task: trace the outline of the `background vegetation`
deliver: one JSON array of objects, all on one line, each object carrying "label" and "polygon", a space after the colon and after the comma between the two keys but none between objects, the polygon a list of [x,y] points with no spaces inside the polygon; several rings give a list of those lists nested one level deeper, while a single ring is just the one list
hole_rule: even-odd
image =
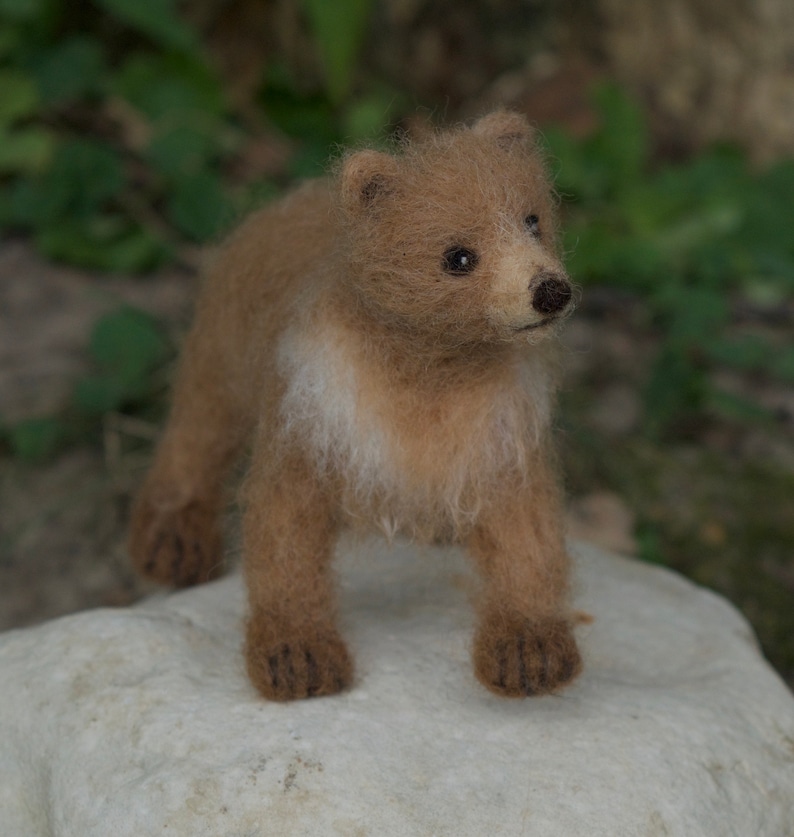
[{"label": "background vegetation", "polygon": [[[544,126],[544,134],[563,200],[566,252],[571,273],[584,287],[583,315],[598,333],[624,332],[632,341],[629,362],[597,365],[572,385],[563,413],[569,480],[575,497],[605,488],[622,496],[632,512],[638,553],[645,559],[672,565],[730,595],[753,620],[772,659],[790,678],[794,669],[792,575],[794,466],[774,451],[792,451],[792,414],[772,395],[794,385],[791,300],[794,289],[794,160],[758,169],[736,148],[716,147],[687,158],[667,159],[657,154],[642,107],[608,81],[591,90],[598,125],[583,137],[564,127]],[[373,139],[412,120],[419,104],[410,92],[366,64],[364,50],[375,6],[370,0],[303,0],[296,13],[313,59],[300,67],[275,49],[244,96],[211,58],[207,35],[174,0],[0,0],[0,230],[5,238],[25,236],[46,258],[103,273],[150,273],[166,265],[192,263],[195,247],[215,239],[248,208],[278,194],[295,178],[317,174],[339,144]],[[7,460],[44,464],[70,445],[99,445],[108,415],[157,422],[175,345],[167,327],[139,309],[124,307],[100,318],[85,339],[93,370],[74,382],[71,399],[56,413],[0,424],[0,440]],[[591,420],[599,399],[617,383],[631,389],[636,418],[616,432]]]}]

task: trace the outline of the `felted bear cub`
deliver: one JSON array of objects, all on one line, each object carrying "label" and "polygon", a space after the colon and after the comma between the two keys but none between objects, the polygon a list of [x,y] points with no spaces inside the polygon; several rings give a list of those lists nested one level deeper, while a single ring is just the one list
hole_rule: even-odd
[{"label": "felted bear cub", "polygon": [[555,327],[571,306],[572,290],[557,253],[554,201],[532,129],[520,115],[498,110],[473,124],[409,143],[394,155],[368,150],[347,154],[333,177],[307,183],[282,201],[253,214],[224,244],[209,274],[183,354],[168,425],[132,515],[130,546],[138,570],[163,582],[186,585],[206,580],[220,561],[219,521],[224,477],[246,446],[252,451],[242,490],[244,570],[250,602],[245,651],[249,677],[266,698],[283,700],[336,693],[351,683],[353,663],[338,628],[330,564],[337,534],[344,525],[402,533],[419,540],[458,542],[467,548],[482,578],[473,654],[475,674],[488,689],[508,697],[549,693],[575,678],[581,667],[568,599],[569,566],[562,535],[561,497],[553,460],[550,414],[555,396]]}]

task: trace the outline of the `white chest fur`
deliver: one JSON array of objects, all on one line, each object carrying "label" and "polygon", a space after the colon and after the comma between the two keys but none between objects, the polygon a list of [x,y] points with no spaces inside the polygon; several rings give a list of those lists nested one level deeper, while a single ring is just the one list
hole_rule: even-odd
[{"label": "white chest fur", "polygon": [[282,432],[297,439],[308,451],[319,473],[336,477],[343,486],[342,507],[353,517],[378,526],[389,535],[401,530],[416,536],[434,537],[441,531],[460,533],[471,524],[495,483],[515,474],[527,478],[531,453],[550,423],[551,376],[542,358],[532,355],[514,362],[491,380],[421,394],[421,388],[395,384],[340,327],[324,323],[318,330],[295,327],[284,335],[279,347],[278,366],[287,386],[280,410]]}]

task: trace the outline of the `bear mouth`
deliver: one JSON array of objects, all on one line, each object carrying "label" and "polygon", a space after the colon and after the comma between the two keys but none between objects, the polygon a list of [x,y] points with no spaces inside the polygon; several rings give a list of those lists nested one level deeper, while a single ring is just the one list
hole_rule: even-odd
[{"label": "bear mouth", "polygon": [[554,317],[547,317],[539,322],[533,323],[523,326],[515,328],[515,331],[520,332],[524,332],[544,327],[553,323],[558,318]]}]

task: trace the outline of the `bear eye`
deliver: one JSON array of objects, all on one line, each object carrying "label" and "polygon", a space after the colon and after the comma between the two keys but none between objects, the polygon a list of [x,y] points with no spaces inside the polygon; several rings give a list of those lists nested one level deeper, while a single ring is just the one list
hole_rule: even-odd
[{"label": "bear eye", "polygon": [[535,237],[540,237],[541,233],[539,223],[539,217],[535,214],[529,214],[524,218],[524,223],[529,232]]},{"label": "bear eye", "polygon": [[473,251],[461,246],[456,245],[448,249],[444,254],[442,264],[445,271],[453,275],[465,275],[473,271],[477,264],[478,260],[478,255]]}]

